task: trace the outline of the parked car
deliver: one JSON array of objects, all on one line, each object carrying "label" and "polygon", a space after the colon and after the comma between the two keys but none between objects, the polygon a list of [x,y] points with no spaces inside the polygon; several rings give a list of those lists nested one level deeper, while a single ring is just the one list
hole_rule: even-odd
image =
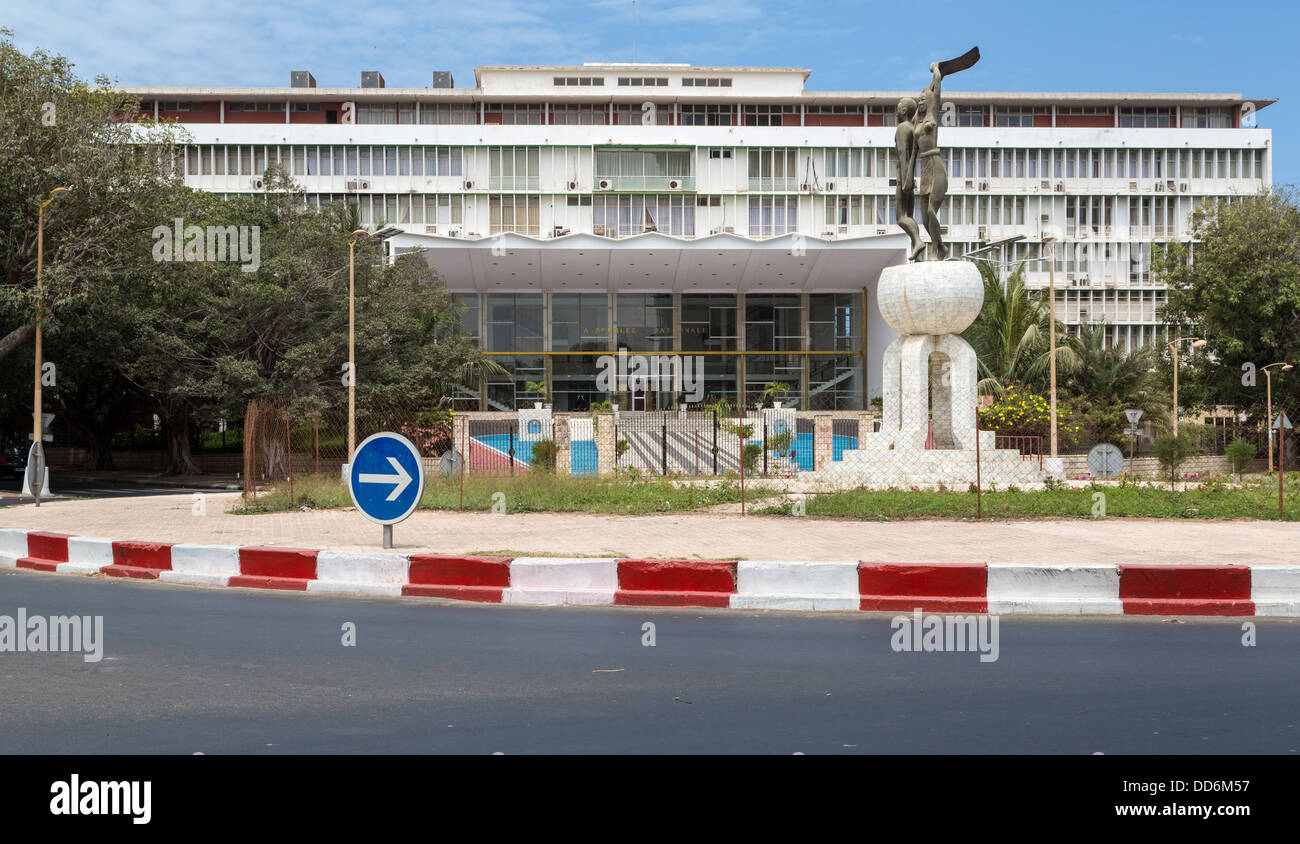
[{"label": "parked car", "polygon": [[0,446],[0,474],[8,473],[20,476],[25,472],[27,465],[27,450],[17,445]]}]

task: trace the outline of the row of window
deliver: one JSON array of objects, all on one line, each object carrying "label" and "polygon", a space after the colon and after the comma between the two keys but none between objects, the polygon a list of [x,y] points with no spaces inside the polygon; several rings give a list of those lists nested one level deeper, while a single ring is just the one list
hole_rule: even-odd
[{"label": "row of window", "polygon": [[[584,116],[571,122],[578,125],[613,123],[627,125],[641,124],[642,104],[616,104],[612,117],[610,103],[549,104],[543,103],[389,103],[364,103],[356,106],[357,124],[478,124],[482,122],[521,125],[562,124],[561,113]],[[1234,108],[1226,107],[1152,107],[1059,106],[1055,109],[1056,125],[1117,125],[1122,128],[1176,128],[1225,128],[1234,127]],[[799,125],[800,104],[680,104],[681,125],[732,125],[733,115],[741,115],[744,126]],[[955,125],[965,127],[1050,127],[1054,123],[1052,106],[997,106],[955,105]],[[872,115],[872,125],[897,125],[894,106],[851,104],[812,104],[802,106],[802,114],[813,117]],[[178,112],[200,112],[206,109],[202,101],[142,101],[141,111]],[[226,112],[286,112],[286,102],[232,102],[225,102]],[[619,85],[655,87],[668,84],[666,79],[621,77]],[[674,103],[651,103],[661,115],[652,123],[671,124]],[[564,85],[603,85],[602,78],[566,77]],[[293,102],[294,111],[321,111],[320,102]],[[696,119],[701,113],[715,116],[708,120],[686,120],[687,114]],[[862,125],[869,121],[852,121],[853,125]]]},{"label": "row of window", "polygon": [[[958,179],[1011,178],[1036,179],[1265,179],[1265,150],[1059,149],[944,149],[940,153],[957,191],[964,186]],[[293,176],[461,176],[464,171],[464,148],[457,146],[216,146],[187,146],[184,175],[262,175],[269,161],[285,164]],[[831,179],[894,176],[893,151],[869,148],[822,148],[819,155],[806,148],[746,148],[750,190],[794,190],[805,184],[826,190]],[[684,189],[694,174],[694,150],[598,150],[595,157],[595,181],[611,181],[616,189],[665,188],[667,180],[678,180]],[[488,147],[490,188],[536,190],[540,171],[540,147]],[[710,160],[732,158],[731,148],[708,148],[707,155]]]},{"label": "row of window", "polygon": [[[735,293],[556,293],[456,293],[463,308],[462,325],[488,352],[541,352],[606,351],[620,348],[635,351],[859,351],[861,347],[861,295],[850,293],[808,293],[806,309],[801,294],[750,293],[744,296],[742,305]],[[548,323],[551,327],[549,349],[544,331]]]},{"label": "row of window", "polygon": [[242,146],[190,146],[185,148],[183,174],[187,176],[214,175],[262,176],[270,163],[282,164],[292,176],[462,176],[464,151],[461,147],[299,146]]},{"label": "row of window", "polygon": [[1096,179],[1100,178],[1211,179],[1265,179],[1265,150],[1157,149],[943,149],[941,154],[951,178],[961,178]]},{"label": "row of window", "polygon": [[[698,235],[696,208],[722,208],[721,197],[645,194],[567,196],[567,207],[592,208],[592,233],[613,238],[656,232],[689,238]],[[1115,226],[1115,197],[1070,196],[1065,198],[1064,237],[1083,240],[1176,237],[1179,233],[1178,203],[1170,197],[1129,197],[1127,225]],[[461,226],[464,220],[465,194],[315,194],[304,195],[312,205],[340,200],[357,206],[361,222],[366,225],[399,224]],[[1025,196],[949,196],[940,212],[940,221],[947,226],[1025,226],[1030,223]],[[843,226],[890,226],[897,220],[894,196],[822,196],[822,218],[830,235]],[[489,233],[511,232],[540,236],[540,195],[488,195]],[[750,197],[747,202],[749,237],[768,237],[797,231],[797,203],[794,197]],[[1084,260],[1112,260],[1122,243],[1076,244],[1100,250]],[[1052,217],[1044,213],[1038,223],[1049,226]],[[1062,247],[1057,263],[1069,261]]]}]

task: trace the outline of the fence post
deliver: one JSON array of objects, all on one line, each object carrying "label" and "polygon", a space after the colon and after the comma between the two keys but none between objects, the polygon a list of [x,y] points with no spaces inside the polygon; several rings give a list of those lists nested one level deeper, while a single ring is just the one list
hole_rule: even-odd
[{"label": "fence post", "polygon": [[977,492],[977,520],[982,520],[982,492],[981,459],[979,419],[979,408],[977,403],[975,411],[976,480]]},{"label": "fence post", "polygon": [[553,431],[552,439],[555,445],[556,463],[556,475],[572,475],[572,449],[570,427],[568,419],[564,417],[553,417],[552,423]]},{"label": "fence post", "polygon": [[1285,447],[1285,426],[1279,423],[1279,440],[1278,473],[1279,484],[1278,491],[1278,509],[1279,521],[1283,520],[1284,510],[1284,492],[1285,460],[1286,456]]},{"label": "fence post", "polygon": [[459,477],[459,496],[458,509],[463,510],[464,477],[469,458],[467,447],[467,432],[468,424],[464,417],[454,417],[455,421],[460,424],[461,440],[461,461]]},{"label": "fence post", "polygon": [[834,423],[834,418],[829,415],[816,415],[813,420],[814,424],[812,464],[815,471],[823,469],[827,463],[833,461]]},{"label": "fence post", "polygon": [[763,429],[762,438],[763,462],[763,474],[765,475],[769,473],[768,458],[768,426],[766,413],[761,409]]},{"label": "fence post", "polygon": [[286,466],[289,482],[290,500],[291,504],[294,500],[293,479],[294,472],[292,464],[291,430],[288,410],[286,410],[285,415],[286,445]]},{"label": "fence post", "polygon": [[[250,400],[246,407],[243,440],[244,462],[244,490],[243,494],[245,498],[255,497],[256,493],[255,483],[252,479],[255,473],[256,467],[255,444],[257,408],[256,400]],[[134,441],[134,427],[131,434]]]},{"label": "fence post", "polygon": [[712,461],[713,475],[718,475],[718,435],[719,427],[717,411],[715,407],[712,413]]},{"label": "fence post", "polygon": [[667,413],[664,413],[662,417],[661,448],[661,453],[662,475],[666,477],[668,473],[667,444]]},{"label": "fence post", "polygon": [[510,475],[513,477],[514,473],[515,437],[515,433],[512,429],[508,434],[509,438],[508,455]]},{"label": "fence post", "polygon": [[744,455],[747,437],[745,434],[744,425],[745,418],[743,405],[738,404],[737,409],[738,419],[737,428],[739,444],[738,458],[740,473],[741,511],[741,515],[744,516],[746,507],[745,496],[745,462]]}]

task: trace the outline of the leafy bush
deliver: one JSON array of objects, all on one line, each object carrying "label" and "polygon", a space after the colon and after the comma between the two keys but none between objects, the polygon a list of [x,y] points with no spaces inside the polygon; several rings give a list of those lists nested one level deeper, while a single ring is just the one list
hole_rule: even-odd
[{"label": "leafy bush", "polygon": [[1243,439],[1238,438],[1225,447],[1225,452],[1234,473],[1240,476],[1249,466],[1256,454],[1256,448],[1254,444]]},{"label": "leafy bush", "polygon": [[533,468],[539,471],[552,474],[556,471],[557,449],[553,440],[536,440],[532,445],[530,462]]},{"label": "leafy bush", "polygon": [[744,471],[746,475],[753,475],[757,470],[757,464],[763,453],[763,448],[761,444],[757,443],[746,443],[743,448],[742,458]]},{"label": "leafy bush", "polygon": [[1153,443],[1153,450],[1161,466],[1169,470],[1171,485],[1176,478],[1178,469],[1186,459],[1194,453],[1196,444],[1193,435],[1181,430],[1177,437],[1170,434],[1161,435],[1156,437]]}]

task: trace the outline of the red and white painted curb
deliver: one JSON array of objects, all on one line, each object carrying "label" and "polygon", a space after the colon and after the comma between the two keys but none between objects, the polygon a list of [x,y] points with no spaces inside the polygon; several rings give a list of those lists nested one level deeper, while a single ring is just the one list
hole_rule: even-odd
[{"label": "red and white painted curb", "polygon": [[908,564],[861,561],[777,561],[526,557],[492,557],[174,544],[103,539],[0,528],[0,565],[49,572],[139,578],[186,584],[325,592],[359,595],[433,597],[480,602],[543,605],[614,605],[660,607],[705,607],[814,611],[860,611],[1074,615],[1157,615],[1300,616],[1300,566],[955,564]]}]

